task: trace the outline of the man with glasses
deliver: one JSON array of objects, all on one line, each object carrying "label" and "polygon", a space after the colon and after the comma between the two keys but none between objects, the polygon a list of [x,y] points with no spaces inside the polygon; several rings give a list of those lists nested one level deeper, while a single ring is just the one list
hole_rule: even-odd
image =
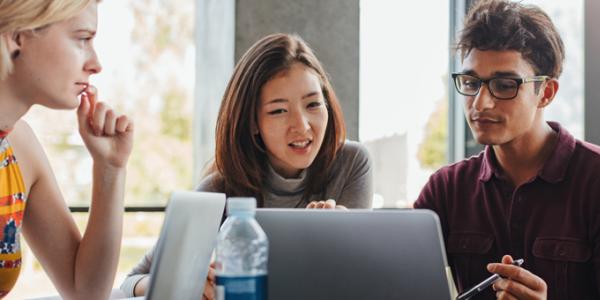
[{"label": "man with glasses", "polygon": [[[434,210],[440,217],[450,265],[459,290],[464,291],[496,272],[502,277],[494,285],[471,299],[532,299],[600,299],[600,147],[576,139],[557,123],[544,121],[544,109],[551,104],[559,88],[558,78],[561,73],[564,53],[562,40],[549,17],[537,7],[504,0],[482,0],[472,7],[466,18],[457,46],[462,62],[462,71],[452,75],[457,92],[463,95],[465,116],[475,140],[487,147],[480,154],[439,170],[433,174],[415,203],[415,207]],[[513,259],[524,258],[522,267],[511,265]]]}]

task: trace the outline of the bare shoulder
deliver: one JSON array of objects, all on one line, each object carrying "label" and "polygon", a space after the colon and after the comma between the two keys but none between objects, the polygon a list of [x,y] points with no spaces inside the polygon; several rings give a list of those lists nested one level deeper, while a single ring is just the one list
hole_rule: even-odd
[{"label": "bare shoulder", "polygon": [[29,124],[23,120],[18,120],[8,138],[8,140],[14,150],[14,152],[22,173],[28,190],[41,174],[49,167],[47,162],[46,155],[38,139]]}]

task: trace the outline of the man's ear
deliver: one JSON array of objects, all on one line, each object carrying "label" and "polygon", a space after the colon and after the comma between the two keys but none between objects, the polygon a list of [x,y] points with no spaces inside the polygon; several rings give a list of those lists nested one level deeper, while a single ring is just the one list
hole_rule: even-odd
[{"label": "man's ear", "polygon": [[538,106],[538,108],[543,108],[549,105],[554,99],[559,88],[559,83],[557,79],[552,78],[544,82],[540,88],[541,89],[540,94],[541,92],[542,96],[539,101]]}]

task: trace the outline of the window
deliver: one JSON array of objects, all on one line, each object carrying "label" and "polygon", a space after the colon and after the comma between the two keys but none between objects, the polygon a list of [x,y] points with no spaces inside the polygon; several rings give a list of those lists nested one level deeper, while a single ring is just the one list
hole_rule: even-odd
[{"label": "window", "polygon": [[548,108],[546,112],[546,119],[560,122],[569,132],[579,139],[583,139],[584,133],[584,36],[584,4],[583,0],[565,1],[543,0],[529,0],[524,3],[538,5],[551,17],[561,36],[565,45],[566,56],[562,75],[559,79],[560,85],[557,95],[553,102]]},{"label": "window", "polygon": [[431,173],[447,162],[448,79],[449,1],[445,0],[430,1],[412,1],[409,6],[402,2],[374,1],[361,1],[360,98],[359,136],[370,152],[374,163],[374,187],[375,191],[374,206],[379,207],[410,207]]}]

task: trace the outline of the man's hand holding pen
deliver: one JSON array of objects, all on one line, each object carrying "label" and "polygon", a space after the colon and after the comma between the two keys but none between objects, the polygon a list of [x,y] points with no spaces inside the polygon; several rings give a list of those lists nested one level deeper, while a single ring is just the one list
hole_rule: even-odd
[{"label": "man's hand holding pen", "polygon": [[543,300],[547,299],[547,286],[544,280],[525,269],[521,267],[513,265],[513,258],[506,254],[502,259],[502,263],[494,263],[488,264],[487,269],[490,272],[500,275],[502,278],[498,280],[493,284],[493,288],[496,292],[497,299],[506,300],[520,299],[518,300],[541,299]]}]

